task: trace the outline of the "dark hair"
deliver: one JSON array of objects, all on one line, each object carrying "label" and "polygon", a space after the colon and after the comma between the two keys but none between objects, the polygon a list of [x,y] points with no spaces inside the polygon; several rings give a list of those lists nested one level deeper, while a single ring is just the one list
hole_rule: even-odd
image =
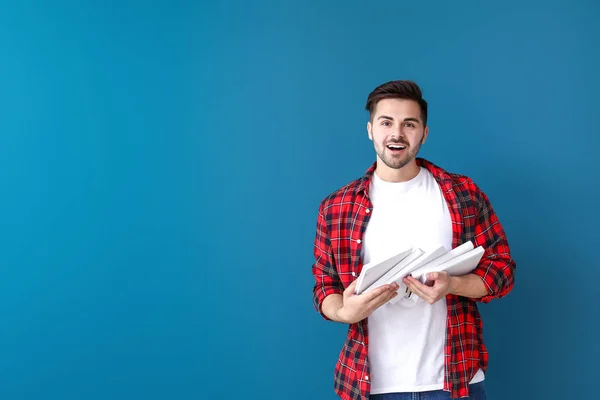
[{"label": "dark hair", "polygon": [[421,89],[415,82],[408,80],[395,80],[383,84],[374,89],[369,95],[367,100],[366,107],[370,114],[370,118],[372,119],[374,111],[378,102],[383,99],[396,98],[415,100],[419,105],[421,109],[421,117],[423,121],[423,125],[427,127],[427,102],[423,99]]}]

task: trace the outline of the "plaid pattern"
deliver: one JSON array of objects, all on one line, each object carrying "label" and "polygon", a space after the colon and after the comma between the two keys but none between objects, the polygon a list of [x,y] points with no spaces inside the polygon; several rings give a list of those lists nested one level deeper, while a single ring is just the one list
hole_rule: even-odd
[{"label": "plaid pattern", "polygon": [[[488,355],[482,336],[482,322],[475,301],[488,302],[495,298],[502,298],[511,291],[514,283],[514,273],[516,265],[510,254],[509,246],[503,229],[487,197],[468,177],[447,172],[425,159],[417,158],[417,163],[431,172],[440,186],[448,204],[452,221],[452,248],[471,240],[475,246],[484,246],[485,252],[478,266],[473,272],[481,277],[488,290],[488,295],[478,300],[452,295],[447,296],[448,311],[444,360],[445,366],[444,390],[449,391],[452,398],[469,397],[468,384],[479,368],[487,371]],[[313,292],[314,307],[327,319],[320,308],[326,296],[335,293],[342,294],[343,290],[359,275],[362,267],[361,252],[361,239],[365,231],[372,208],[368,194],[370,180],[376,166],[375,162],[363,176],[331,194],[320,203],[314,247],[315,262],[311,268],[315,281]],[[334,390],[343,400],[365,400],[369,398],[370,384],[368,359],[368,332],[367,319],[351,325],[334,370]]]}]

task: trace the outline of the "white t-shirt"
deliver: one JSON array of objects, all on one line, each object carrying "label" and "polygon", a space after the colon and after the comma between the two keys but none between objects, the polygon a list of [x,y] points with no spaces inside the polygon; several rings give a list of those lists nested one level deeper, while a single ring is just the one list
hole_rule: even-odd
[{"label": "white t-shirt", "polygon": [[[442,389],[444,381],[444,349],[446,334],[447,306],[445,297],[434,304],[403,299],[393,304],[388,303],[375,311],[368,317],[369,342],[368,353],[372,394],[396,392],[416,392]],[[410,181],[397,183],[384,181],[374,172],[369,191],[373,210],[363,238],[362,263],[390,256],[406,246],[418,247],[426,251],[442,244],[448,250],[452,250],[452,223],[447,204],[438,184],[432,174],[426,168],[421,168],[417,176]],[[470,383],[474,383],[485,379],[481,369]]]}]

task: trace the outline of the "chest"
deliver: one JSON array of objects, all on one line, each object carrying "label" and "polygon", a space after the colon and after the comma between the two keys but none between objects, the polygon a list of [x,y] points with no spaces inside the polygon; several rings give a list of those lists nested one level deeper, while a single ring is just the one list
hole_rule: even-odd
[{"label": "chest", "polygon": [[442,245],[449,251],[452,247],[453,230],[450,209],[440,190],[428,194],[417,192],[412,196],[393,196],[384,199],[378,197],[372,199],[373,208],[362,238],[361,259],[362,263],[367,263],[377,259],[385,259],[391,257],[403,248],[410,247],[417,247],[426,251]]},{"label": "chest", "polygon": [[[384,230],[396,228],[396,236],[391,236],[390,240],[402,240],[401,235],[406,236],[409,231],[405,228],[409,226],[420,231],[420,237],[426,236],[426,232],[442,223],[451,230],[451,249],[473,237],[472,207],[466,207],[464,202],[451,193],[442,193],[443,200],[416,198],[404,201],[388,201],[380,202],[375,198],[375,205],[366,194],[355,195],[331,207],[328,213],[328,229],[330,234],[331,248],[332,253],[340,279],[345,288],[358,276],[365,262],[363,258],[365,249],[364,242],[370,239],[366,231],[377,230],[377,226],[385,226]],[[409,210],[410,205],[418,201],[427,202],[419,207],[418,211]],[[428,210],[443,208],[441,212],[429,213]]]}]

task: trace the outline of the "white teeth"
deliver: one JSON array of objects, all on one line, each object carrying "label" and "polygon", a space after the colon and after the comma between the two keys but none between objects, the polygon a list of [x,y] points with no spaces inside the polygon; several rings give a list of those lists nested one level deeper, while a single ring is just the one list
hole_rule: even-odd
[{"label": "white teeth", "polygon": [[392,149],[404,149],[405,147],[406,146],[394,145],[389,145],[388,147]]}]

